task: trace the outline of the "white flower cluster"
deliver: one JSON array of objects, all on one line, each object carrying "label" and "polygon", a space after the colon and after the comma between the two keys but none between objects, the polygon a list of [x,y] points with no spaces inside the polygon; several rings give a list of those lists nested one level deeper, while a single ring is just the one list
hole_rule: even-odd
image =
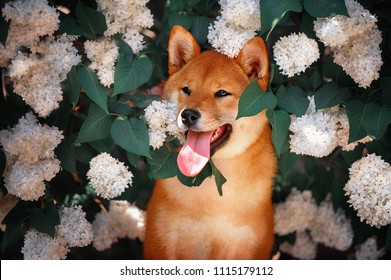
[{"label": "white flower cluster", "polygon": [[111,40],[107,38],[104,38],[96,41],[88,40],[83,44],[88,58],[92,62],[90,66],[92,69],[96,70],[100,81],[104,86],[109,87],[114,83],[114,76],[115,70],[114,66],[118,56],[118,48],[115,43]]},{"label": "white flower cluster", "polygon": [[177,112],[176,106],[174,103],[164,100],[162,101],[153,101],[145,110],[145,117],[149,127],[148,131],[149,135],[150,145],[155,149],[160,148],[163,144],[166,138],[166,135],[170,135],[175,137],[181,140],[183,140],[184,131],[179,128],[176,122],[176,116]]},{"label": "white flower cluster", "polygon": [[279,66],[281,73],[290,77],[305,71],[311,64],[317,60],[320,56],[318,45],[314,39],[310,39],[303,33],[296,34],[294,33],[290,35],[282,37],[277,41],[273,47],[273,53],[276,64]]},{"label": "white flower cluster", "polygon": [[304,232],[297,232],[296,235],[296,239],[294,244],[293,245],[286,241],[279,246],[280,250],[298,259],[307,260],[315,259],[317,252],[317,245],[318,244],[313,241],[308,233],[303,231]]},{"label": "white flower cluster", "polygon": [[90,168],[87,173],[87,177],[90,183],[98,195],[106,199],[114,198],[120,195],[127,188],[132,184],[132,179],[133,175],[131,171],[128,171],[127,167],[121,162],[114,158],[108,153],[102,153],[91,159],[90,164]]},{"label": "white flower cluster", "polygon": [[217,17],[213,25],[209,26],[209,32],[207,36],[209,43],[219,52],[226,55],[231,58],[233,58],[237,56],[245,43],[256,35],[256,31],[260,30],[261,26],[259,1],[252,0],[248,1],[240,0],[241,1],[233,0],[221,0],[219,1],[221,8],[221,16]]},{"label": "white flower cluster", "polygon": [[54,238],[45,233],[40,232],[34,229],[30,229],[26,234],[24,238],[24,245],[21,251],[25,260],[57,260],[66,259],[67,253],[69,252],[69,248],[65,239],[60,235],[56,233]]},{"label": "white flower cluster", "polygon": [[337,106],[316,111],[313,96],[310,99],[310,105],[306,113],[302,116],[297,118],[293,115],[289,130],[293,133],[290,137],[290,151],[299,154],[308,155],[316,157],[323,157],[329,155],[336,147],[341,146],[342,150],[349,151],[353,150],[359,143],[365,143],[373,140],[368,136],[352,143],[348,143],[349,135],[349,123],[345,108]]},{"label": "white flower cluster", "polygon": [[335,213],[332,203],[327,199],[321,203],[317,210],[317,214],[310,228],[313,241],[324,244],[329,247],[332,247],[340,251],[344,251],[348,249],[352,243],[354,233],[349,219],[345,215],[344,211],[342,209],[338,209]]},{"label": "white flower cluster", "polygon": [[110,36],[119,33],[124,33],[124,40],[132,49],[136,55],[143,47],[144,40],[143,35],[139,32],[141,28],[149,28],[153,26],[153,17],[150,11],[146,6],[149,0],[97,0],[98,8],[105,16],[108,29],[104,33],[105,36]]},{"label": "white flower cluster", "polygon": [[8,192],[17,196],[23,200],[30,201],[37,200],[44,195],[45,189],[45,181],[49,181],[54,178],[56,174],[60,171],[60,161],[57,159],[49,159],[37,161],[36,163],[29,163],[13,159],[7,155],[7,168],[3,175],[4,177],[5,187],[7,188]]},{"label": "white flower cluster", "polygon": [[93,223],[93,230],[94,234],[93,245],[99,252],[109,248],[121,238],[140,239],[142,242],[144,238],[145,220],[145,212],[126,201],[115,201],[110,201],[109,211],[103,212],[97,214]]},{"label": "white flower cluster", "polygon": [[379,228],[391,223],[391,165],[375,154],[370,154],[353,163],[349,170],[349,179],[344,188],[346,194],[349,198],[348,201],[356,211],[361,221],[366,220],[366,223]]},{"label": "white flower cluster", "polygon": [[37,118],[31,113],[27,113],[25,116],[18,120],[18,124],[9,130],[4,130],[0,131],[0,142],[6,152],[13,156],[17,156],[18,160],[29,163],[36,163],[37,161],[54,158],[54,149],[60,143],[63,138],[62,132],[55,127],[50,127],[45,124],[43,125],[39,124]]},{"label": "white flower cluster", "polygon": [[300,192],[296,188],[292,188],[290,195],[286,199],[283,203],[279,203],[274,205],[275,215],[275,226],[275,232],[281,235],[286,235],[290,233],[296,232],[301,232],[309,228],[316,217],[317,210],[317,206],[314,200],[310,191],[306,191]]},{"label": "white flower cluster", "polygon": [[62,132],[57,128],[39,124],[35,116],[31,113],[27,113],[24,117],[22,117],[14,128],[0,131],[0,142],[5,152],[7,160],[7,166],[3,175],[5,184],[8,192],[19,197],[24,200],[36,200],[44,194],[45,189],[45,185],[44,181],[49,181],[60,171],[60,164],[59,160],[55,158],[54,149],[60,143],[63,138]]},{"label": "white flower cluster", "polygon": [[315,113],[305,114],[298,118],[294,118],[290,124],[289,129],[292,133],[290,140],[290,149],[292,153],[308,155],[316,157],[323,157],[331,153],[337,145],[335,122],[332,121],[332,115],[320,111]]},{"label": "white flower cluster", "polygon": [[81,206],[75,206],[71,207],[62,207],[59,212],[60,218],[60,225],[56,226],[54,238],[45,233],[39,232],[34,229],[30,229],[26,234],[24,240],[24,244],[22,251],[25,260],[53,260],[66,259],[66,257],[70,247],[83,247],[89,245],[93,240],[92,225],[85,219],[86,213],[81,208]]},{"label": "white flower cluster", "polygon": [[220,0],[219,3],[221,7],[222,11],[222,18],[230,25],[234,27],[246,29],[251,29],[260,30],[261,26],[260,15],[260,10],[259,1],[255,1],[251,0],[252,1],[224,0]]},{"label": "white flower cluster", "polygon": [[339,209],[335,212],[329,197],[318,207],[310,191],[299,192],[296,188],[292,188],[291,193],[284,202],[279,203],[274,206],[275,210],[275,232],[280,235],[286,235],[290,233],[296,232],[297,240],[298,244],[292,245],[288,243],[284,243],[280,250],[288,253],[297,258],[305,259],[314,258],[316,255],[316,244],[321,243],[329,247],[342,251],[347,250],[353,242],[353,230],[350,223],[343,210]]},{"label": "white flower cluster", "polygon": [[330,47],[334,57],[334,62],[339,65],[345,70],[347,74],[351,76],[358,85],[364,88],[369,87],[372,81],[379,78],[379,71],[382,64],[380,45],[382,39],[381,34],[376,25],[377,19],[366,10],[359,3],[354,0],[344,0],[348,11],[349,17],[340,15],[332,17],[317,19],[314,24],[314,29],[318,38],[326,45]]},{"label": "white flower cluster", "polygon": [[60,83],[66,79],[66,75],[70,70],[72,66],[77,64],[82,60],[77,53],[77,49],[73,47],[72,42],[64,35],[57,38],[49,37],[45,40],[30,48],[32,54],[20,53],[14,58],[9,66],[9,75],[14,85],[14,91],[23,98],[28,105],[30,105],[37,114],[42,117],[47,117],[51,112],[59,107],[59,102],[62,101],[62,91]]},{"label": "white flower cluster", "polygon": [[92,224],[87,221],[85,213],[80,205],[79,206],[67,207],[61,207],[59,211],[60,219],[60,224],[58,227],[58,232],[67,242],[70,247],[83,247],[88,245],[92,242],[93,238]]},{"label": "white flower cluster", "polygon": [[16,204],[19,200],[18,198],[8,193],[4,195],[2,194],[4,193],[0,192],[0,230],[4,231],[5,229],[5,225],[2,224],[3,221],[5,217],[8,213]]},{"label": "white flower cluster", "polygon": [[376,260],[383,256],[385,254],[385,250],[386,249],[382,248],[378,251],[377,243],[377,239],[374,235],[373,237],[368,238],[365,242],[357,246],[356,249],[355,255],[356,259],[363,260]]},{"label": "white flower cluster", "polygon": [[16,56],[18,49],[22,46],[30,47],[34,45],[39,41],[41,36],[52,35],[54,31],[58,29],[59,23],[59,16],[55,9],[47,4],[47,0],[19,0],[17,1],[9,2],[5,4],[2,10],[2,14],[6,21],[10,21],[10,24],[5,48],[1,43],[0,46],[0,67],[3,67],[7,65],[9,60]]}]

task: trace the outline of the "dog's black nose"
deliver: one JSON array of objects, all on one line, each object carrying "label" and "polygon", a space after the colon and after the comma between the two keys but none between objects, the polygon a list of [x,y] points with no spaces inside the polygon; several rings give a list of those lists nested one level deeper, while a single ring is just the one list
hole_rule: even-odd
[{"label": "dog's black nose", "polygon": [[184,109],[186,110],[182,111],[181,116],[183,124],[189,127],[192,125],[194,125],[196,122],[200,117],[201,116],[199,112],[195,110],[191,109]]}]

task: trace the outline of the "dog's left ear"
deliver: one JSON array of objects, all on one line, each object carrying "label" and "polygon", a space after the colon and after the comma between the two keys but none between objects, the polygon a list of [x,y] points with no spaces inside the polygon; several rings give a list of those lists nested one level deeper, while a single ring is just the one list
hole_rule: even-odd
[{"label": "dog's left ear", "polygon": [[257,80],[260,87],[266,92],[268,87],[269,79],[269,62],[267,53],[265,45],[263,39],[258,37],[254,37],[246,43],[235,60],[235,61],[244,71],[250,78],[252,80]]},{"label": "dog's left ear", "polygon": [[200,47],[193,36],[186,29],[179,25],[175,25],[172,29],[169,40],[168,49],[168,60],[169,74],[170,76],[181,69],[181,68],[193,58],[198,55],[201,51]]}]

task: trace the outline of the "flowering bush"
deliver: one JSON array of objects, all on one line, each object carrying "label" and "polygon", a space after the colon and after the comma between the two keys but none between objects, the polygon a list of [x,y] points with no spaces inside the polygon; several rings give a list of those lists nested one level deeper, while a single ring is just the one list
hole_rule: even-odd
[{"label": "flowering bush", "polygon": [[276,252],[281,252],[281,258],[310,259],[314,258],[367,259],[391,258],[391,76],[391,6],[384,1],[368,0],[333,0],[327,1],[305,0],[74,0],[1,0],[0,5],[0,56],[1,78],[0,115],[0,234],[2,258],[49,259],[140,258],[144,229],[144,217],[155,179],[177,176],[186,186],[198,186],[208,176],[216,176],[216,191],[224,196],[224,177],[211,162],[195,179],[180,174],[176,164],[176,149],[182,144],[183,132],[175,124],[175,105],[159,99],[163,81],[167,78],[167,37],[173,25],[181,25],[190,31],[203,49],[214,49],[232,58],[236,57],[245,42],[255,36],[263,36],[269,53],[271,80],[267,93],[251,82],[240,99],[238,118],[254,115],[264,110],[272,127],[272,139],[279,162],[279,172],[274,185]]}]

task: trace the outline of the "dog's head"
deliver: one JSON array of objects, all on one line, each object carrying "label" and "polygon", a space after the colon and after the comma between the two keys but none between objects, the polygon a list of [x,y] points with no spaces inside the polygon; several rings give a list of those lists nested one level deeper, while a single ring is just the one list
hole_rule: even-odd
[{"label": "dog's head", "polygon": [[261,88],[266,91],[269,80],[269,67],[266,49],[262,39],[256,37],[247,42],[235,60],[214,51],[206,51],[201,53],[199,45],[190,33],[180,26],[175,26],[172,30],[169,41],[168,53],[169,57],[169,78],[165,85],[163,97],[177,104],[177,126],[188,130],[186,142],[178,157],[178,164],[182,172],[188,176],[193,176],[198,174],[209,159],[212,154],[214,158],[230,158],[242,153],[254,143],[267,122],[263,112],[253,117],[242,118],[236,121],[239,100],[243,91],[252,80],[257,80]]}]

